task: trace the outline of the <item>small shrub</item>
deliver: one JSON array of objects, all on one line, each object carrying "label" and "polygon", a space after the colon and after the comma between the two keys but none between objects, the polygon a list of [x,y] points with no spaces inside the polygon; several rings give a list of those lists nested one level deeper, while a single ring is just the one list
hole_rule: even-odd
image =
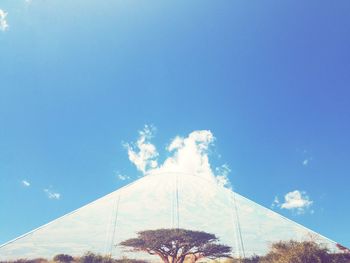
[{"label": "small shrub", "polygon": [[323,247],[316,243],[312,241],[305,241],[301,242],[290,240],[292,241],[282,241],[272,244],[271,250],[269,252],[260,262],[265,263],[288,263],[292,262],[299,263],[331,263],[332,261],[331,257],[327,248]]},{"label": "small shrub", "polygon": [[35,259],[19,259],[15,261],[12,262],[14,263],[47,263],[48,261],[47,259],[43,258],[37,258]]},{"label": "small shrub", "polygon": [[68,263],[73,261],[74,260],[72,256],[65,254],[59,254],[55,256],[54,256],[53,260],[56,262],[61,262]]},{"label": "small shrub", "polygon": [[79,260],[80,263],[114,263],[115,260],[108,256],[103,256],[99,254],[95,254],[91,252],[88,252],[84,254]]},{"label": "small shrub", "polygon": [[134,259],[131,259],[124,257],[121,259],[119,259],[115,260],[115,263],[147,263],[147,261]]}]

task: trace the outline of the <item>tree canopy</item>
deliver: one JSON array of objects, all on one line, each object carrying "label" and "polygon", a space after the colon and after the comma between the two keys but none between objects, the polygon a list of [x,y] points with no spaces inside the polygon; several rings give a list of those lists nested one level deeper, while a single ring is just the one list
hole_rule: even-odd
[{"label": "tree canopy", "polygon": [[157,255],[166,263],[183,263],[185,259],[193,263],[202,258],[214,259],[224,257],[231,257],[231,247],[225,245],[219,244],[219,240],[215,235],[201,231],[195,231],[183,229],[160,229],[156,230],[151,230],[141,231],[137,233],[137,237],[126,240],[120,243],[121,246],[128,247],[133,251],[141,251],[146,252],[151,255]]},{"label": "tree canopy", "polygon": [[282,241],[272,244],[270,251],[264,258],[261,262],[266,262],[287,263],[291,262],[300,263],[329,263],[333,262],[330,254],[327,248],[323,247],[315,242],[311,241],[306,241],[300,242],[291,240],[289,241]]}]

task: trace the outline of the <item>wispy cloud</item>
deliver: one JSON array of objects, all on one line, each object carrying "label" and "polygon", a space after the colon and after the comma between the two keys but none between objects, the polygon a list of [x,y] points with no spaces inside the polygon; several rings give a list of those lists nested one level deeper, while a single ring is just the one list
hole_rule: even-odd
[{"label": "wispy cloud", "polygon": [[59,200],[61,198],[61,194],[57,192],[51,191],[53,190],[46,188],[48,189],[44,189],[44,191],[47,195],[48,198],[51,199]]},{"label": "wispy cloud", "polygon": [[131,177],[127,175],[117,172],[115,174],[118,179],[122,181],[128,180],[132,178]]},{"label": "wispy cloud", "polygon": [[[295,211],[299,214],[302,214],[306,212],[306,210],[314,203],[310,199],[306,192],[297,190],[289,192],[284,196],[284,201],[280,202],[277,196],[275,198],[272,204],[272,208],[277,207],[283,209]],[[311,210],[310,212],[312,213],[315,211]]]},{"label": "wispy cloud", "polygon": [[21,182],[23,186],[28,187],[31,185],[29,181],[25,180],[22,180]]},{"label": "wispy cloud", "polygon": [[139,137],[136,143],[127,143],[123,145],[127,150],[129,159],[137,168],[140,171],[144,174],[150,169],[154,169],[158,166],[157,157],[158,157],[158,153],[155,146],[149,142],[152,137],[155,131],[155,127],[153,126],[145,125],[143,130],[139,131]]},{"label": "wispy cloud", "polygon": [[9,26],[6,19],[7,15],[7,14],[4,10],[0,9],[0,31],[5,31],[7,30]]},{"label": "wispy cloud", "polygon": [[304,159],[306,160],[303,160],[302,164],[304,165],[302,166],[307,166],[309,163],[309,159]]},{"label": "wispy cloud", "polygon": [[278,207],[280,206],[280,202],[278,196],[275,196],[273,203],[271,205],[272,210],[273,208]]},{"label": "wispy cloud", "polygon": [[307,157],[303,159],[305,160],[302,161],[302,165],[304,166],[308,166],[309,165],[313,158],[311,157]]},{"label": "wispy cloud", "polygon": [[303,166],[308,166],[313,159],[312,155],[309,151],[305,150],[303,150],[302,155],[303,155],[303,159],[301,163],[302,163]]},{"label": "wispy cloud", "polygon": [[216,179],[219,185],[226,187],[231,187],[230,181],[228,176],[231,171],[231,170],[228,165],[229,164],[224,164],[220,166],[215,168]]}]

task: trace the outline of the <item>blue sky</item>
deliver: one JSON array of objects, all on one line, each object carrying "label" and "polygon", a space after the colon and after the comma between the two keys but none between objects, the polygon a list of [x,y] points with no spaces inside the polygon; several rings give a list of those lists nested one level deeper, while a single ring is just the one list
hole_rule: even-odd
[{"label": "blue sky", "polygon": [[[275,205],[274,210],[340,243],[349,246],[348,223],[350,218],[349,205],[350,108],[349,104],[350,34],[349,1],[344,1],[225,1],[86,1],[2,0],[0,4],[0,185],[0,242],[2,243],[83,205],[136,179],[141,174],[129,160],[123,143],[136,141],[145,123],[157,127],[152,142],[159,152],[159,160],[167,157],[166,147],[176,135],[185,136],[196,130],[210,130],[216,139],[210,153],[210,161],[213,168],[227,163],[231,170],[229,178],[237,192],[269,208],[277,196],[282,203],[285,195],[297,190],[312,203],[301,213],[296,209],[282,209],[281,204]],[[119,180],[118,174],[130,176],[128,180]],[[22,184],[25,179],[30,185]]]}]

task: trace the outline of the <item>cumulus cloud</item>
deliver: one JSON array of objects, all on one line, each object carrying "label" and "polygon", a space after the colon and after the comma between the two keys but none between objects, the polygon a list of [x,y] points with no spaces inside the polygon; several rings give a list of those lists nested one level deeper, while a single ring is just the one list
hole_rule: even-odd
[{"label": "cumulus cloud", "polygon": [[281,205],[281,208],[290,209],[300,208],[304,208],[309,206],[313,203],[309,199],[305,192],[301,192],[297,190],[296,190],[286,194],[284,198],[285,198],[285,202]]},{"label": "cumulus cloud", "polygon": [[[215,180],[219,185],[228,187],[230,184],[228,176],[231,171],[227,163],[212,170],[209,160],[210,147],[214,144],[215,138],[211,131],[207,130],[197,130],[192,132],[187,136],[177,136],[172,139],[166,148],[170,155],[163,163],[159,164],[157,161],[158,153],[155,146],[149,141],[153,134],[149,126],[146,125],[143,131],[139,132],[139,138],[135,144],[125,144],[128,151],[130,161],[142,172],[146,175],[163,173],[164,174],[170,173],[189,174],[202,177],[209,180]],[[157,162],[152,166],[152,161]]]},{"label": "cumulus cloud", "polygon": [[59,200],[61,198],[61,194],[53,191],[50,189],[44,189],[45,194],[46,193],[48,198],[50,199]]},{"label": "cumulus cloud", "polygon": [[172,140],[167,148],[167,150],[173,154],[165,160],[163,164],[156,168],[149,171],[149,173],[167,173],[165,172],[194,174],[199,176],[212,177],[213,175],[212,171],[210,167],[208,155],[208,150],[209,146],[213,143],[214,139],[213,135],[210,131],[206,130],[200,131],[194,131],[184,138],[177,136]]},{"label": "cumulus cloud", "polygon": [[7,15],[7,13],[1,9],[0,10],[0,31],[5,31],[7,30],[9,26],[6,19]]},{"label": "cumulus cloud", "polygon": [[[278,207],[282,209],[290,210],[295,211],[299,214],[303,214],[313,203],[310,199],[308,195],[303,191],[296,190],[286,194],[284,197],[284,201],[282,204],[279,200],[277,196],[276,196],[274,201],[272,205],[272,207]],[[315,211],[311,210],[311,214]]]},{"label": "cumulus cloud", "polygon": [[26,180],[22,180],[21,182],[23,186],[28,187],[31,185],[30,182],[29,182]]},{"label": "cumulus cloud", "polygon": [[157,157],[158,157],[158,153],[155,146],[149,142],[152,137],[155,131],[155,127],[153,126],[145,125],[143,130],[139,131],[139,137],[136,143],[129,144],[129,143],[124,144],[124,146],[127,150],[129,159],[137,168],[140,171],[144,174],[150,169],[154,169],[158,166]]}]

